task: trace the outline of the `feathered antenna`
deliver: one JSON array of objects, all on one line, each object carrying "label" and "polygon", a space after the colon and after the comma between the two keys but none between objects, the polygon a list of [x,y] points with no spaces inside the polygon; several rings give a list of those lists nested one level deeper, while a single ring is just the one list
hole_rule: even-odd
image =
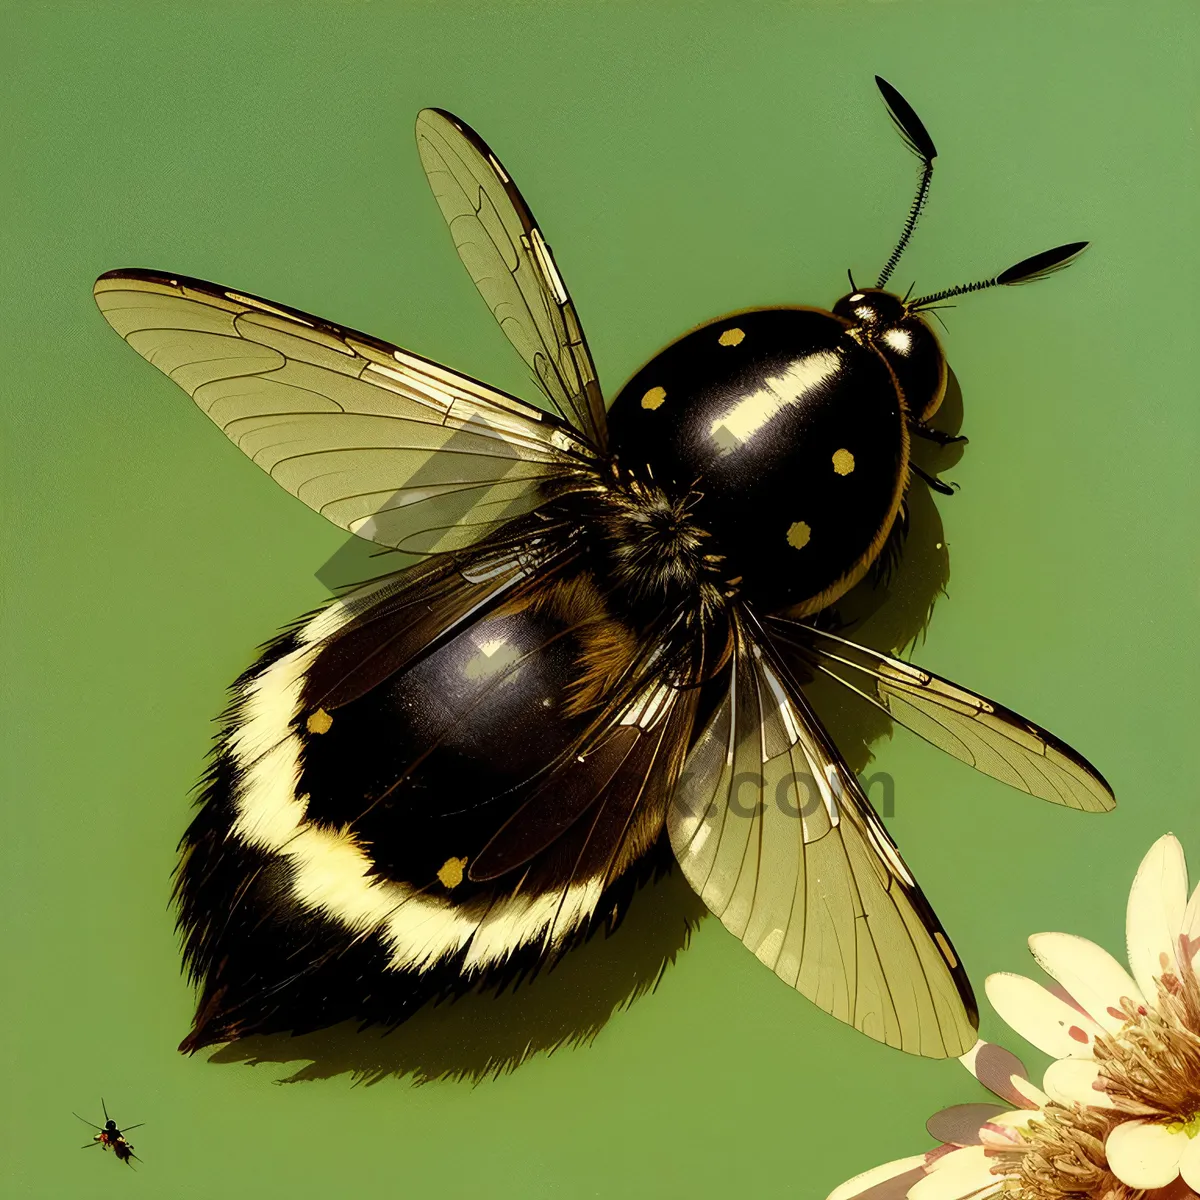
[{"label": "feathered antenna", "polygon": [[958,286],[920,298],[908,305],[909,312],[918,311],[945,299],[987,289],[996,286],[1007,286],[1038,281],[1068,266],[1087,246],[1088,242],[1076,242],[1057,247],[1024,259],[992,278]]},{"label": "feathered antenna", "polygon": [[897,265],[911,237],[927,200],[937,151],[931,138],[919,117],[900,93],[890,84],[877,75],[875,81],[887,105],[891,117],[909,149],[922,160],[922,175],[899,241],[881,272],[876,287],[883,288]]}]

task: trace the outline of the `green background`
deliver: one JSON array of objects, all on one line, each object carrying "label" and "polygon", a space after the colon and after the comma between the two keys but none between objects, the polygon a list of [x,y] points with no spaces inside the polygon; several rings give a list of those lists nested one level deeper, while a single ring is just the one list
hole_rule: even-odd
[{"label": "green background", "polygon": [[[168,905],[169,873],[225,687],[272,631],[326,595],[314,574],[345,538],[254,470],[177,390],[121,343],[92,306],[91,281],[104,269],[143,265],[220,281],[364,329],[528,396],[521,368],[460,268],[418,164],[410,124],[421,105],[446,106],[477,126],[507,162],[546,229],[585,323],[608,395],[661,345],[696,322],[748,305],[833,302],[850,266],[867,278],[888,255],[917,176],[871,84],[876,71],[902,88],[942,151],[929,212],[895,279],[931,290],[988,274],[1042,248],[1084,236],[1095,243],[1076,267],[1046,283],[969,298],[945,316],[971,447],[946,473],[962,492],[939,503],[953,570],[917,660],[1041,720],[1099,763],[1121,800],[1116,814],[1086,818],[1010,792],[902,733],[878,746],[876,766],[897,779],[892,829],[980,986],[991,970],[1031,970],[1024,935],[1047,927],[1079,932],[1121,953],[1125,893],[1143,851],[1167,829],[1184,837],[1197,870],[1197,461],[1197,6],[1186,2],[437,5],[375,3],[5,5],[3,20],[3,414],[6,430],[3,907],[4,1195],[27,1197],[332,1195],[814,1197],[868,1166],[925,1148],[928,1113],[982,1095],[959,1065],[909,1058],[856,1035],[783,986],[710,918],[649,994],[602,1023],[637,971],[619,934],[579,966],[491,1006],[438,1011],[385,1044],[348,1037],[321,1052],[286,1043],[212,1063],[174,1052],[191,1016]],[[141,1121],[138,1172],[80,1149],[103,1094],[118,1121]],[[415,1084],[494,1043],[510,1050],[529,1034],[535,1053],[500,1079]],[[677,944],[687,900],[667,886],[640,907],[643,942]],[[572,1004],[595,1040],[546,1055],[536,1048],[572,1030]],[[1023,1048],[984,1005],[984,1032]]]}]

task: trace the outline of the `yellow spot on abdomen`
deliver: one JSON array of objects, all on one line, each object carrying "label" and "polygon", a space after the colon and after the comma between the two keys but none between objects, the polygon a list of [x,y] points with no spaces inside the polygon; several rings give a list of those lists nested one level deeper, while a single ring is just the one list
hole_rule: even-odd
[{"label": "yellow spot on abdomen", "polygon": [[641,405],[644,409],[651,410],[655,410],[659,408],[665,400],[666,396],[666,392],[664,388],[660,387],[655,387],[648,390],[643,396],[641,401]]},{"label": "yellow spot on abdomen", "polygon": [[850,474],[855,469],[855,460],[853,454],[845,448],[839,448],[832,456],[833,467],[836,474],[843,476]]},{"label": "yellow spot on abdomen", "polygon": [[323,709],[319,709],[309,716],[306,723],[307,731],[311,734],[324,734],[332,727],[332,717]]},{"label": "yellow spot on abdomen", "polygon": [[744,340],[745,334],[743,330],[735,327],[722,332],[718,340],[720,345],[725,346],[737,346]]},{"label": "yellow spot on abdomen", "polygon": [[468,861],[466,857],[459,858],[450,857],[437,872],[437,879],[448,889],[452,889],[460,885],[464,877],[464,870]]},{"label": "yellow spot on abdomen", "polygon": [[794,549],[800,549],[807,545],[811,536],[811,530],[809,525],[802,521],[792,523],[787,532],[787,541]]}]

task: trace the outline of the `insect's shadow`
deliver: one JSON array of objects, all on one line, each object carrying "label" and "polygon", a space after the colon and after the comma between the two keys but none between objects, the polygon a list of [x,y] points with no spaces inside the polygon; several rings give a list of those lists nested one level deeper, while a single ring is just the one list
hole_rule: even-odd
[{"label": "insect's shadow", "polygon": [[[835,630],[863,645],[887,653],[899,654],[924,636],[938,598],[945,593],[950,574],[949,552],[940,514],[928,485],[915,474],[906,497],[907,531],[897,565],[879,581],[869,577],[842,597],[828,612]],[[888,715],[825,675],[805,684],[805,692],[850,768],[856,773],[863,771],[872,760],[872,745],[891,734],[893,724]],[[941,446],[914,437],[912,444],[913,463],[934,476],[951,470],[962,457],[964,443]],[[957,380],[951,370],[944,402],[931,423],[938,431],[955,436],[962,426],[963,400]]]},{"label": "insect's shadow", "polygon": [[614,1014],[654,988],[666,969],[686,946],[691,933],[707,910],[676,869],[640,890],[619,928],[610,935],[600,933],[565,955],[554,967],[501,992],[471,993],[451,1001],[425,1005],[404,1023],[390,1030],[360,1029],[354,1021],[299,1035],[278,1034],[245,1038],[219,1049],[208,1061],[253,1064],[309,1061],[278,1082],[295,1083],[349,1074],[356,1083],[374,1084],[390,1076],[409,1076],[415,1084],[441,1079],[478,1081],[513,1070],[535,1054],[590,1043]]},{"label": "insect's shadow", "polygon": [[[307,1063],[277,1082],[292,1084],[349,1074],[356,1083],[373,1084],[390,1077],[408,1077],[418,1084],[442,1079],[478,1081],[510,1071],[537,1054],[590,1043],[614,1014],[654,989],[707,911],[676,868],[641,889],[620,926],[611,935],[597,935],[569,953],[554,967],[501,992],[470,993],[452,1001],[427,1005],[397,1028],[361,1030],[353,1021],[300,1035],[279,1034],[248,1037],[222,1047],[209,1057],[210,1062],[254,1065]],[[949,556],[939,513],[927,484],[915,476],[907,496],[907,534],[896,566],[881,578],[864,580],[839,601],[831,616],[861,644],[896,653],[920,638],[949,579]],[[892,731],[890,718],[829,679],[817,679],[805,690],[850,767],[860,773],[871,761],[871,745]],[[961,443],[944,447],[917,440],[913,447],[914,461],[931,475],[952,468],[961,456]],[[962,396],[952,373],[946,398],[933,424],[945,433],[956,434],[962,421]]]}]

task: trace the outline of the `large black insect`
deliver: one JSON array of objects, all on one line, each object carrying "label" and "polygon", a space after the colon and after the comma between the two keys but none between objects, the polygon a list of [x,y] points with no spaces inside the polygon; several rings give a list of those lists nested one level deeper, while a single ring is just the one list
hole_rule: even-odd
[{"label": "large black insect", "polygon": [[672,853],[707,906],[775,973],[833,1015],[885,1043],[928,1056],[960,1055],[975,1042],[977,1014],[970,986],[949,939],[804,693],[817,674],[832,676],[944,750],[1027,792],[1086,812],[1112,808],[1109,787],[1081,756],[1029,721],[933,674],[823,631],[810,619],[848,590],[884,553],[910,480],[910,436],[939,437],[928,425],[946,390],[946,359],[922,312],[949,295],[1040,278],[1070,261],[1082,242],[1042,253],[988,280],[913,300],[883,290],[925,205],[936,149],[916,114],[890,84],[878,82],[894,119],[924,168],[901,240],[874,288],[853,289],[829,311],[795,306],[737,313],[698,327],[654,357],[606,407],[578,317],[543,236],[501,162],[466,124],[442,110],[423,110],[415,123],[421,159],[461,257],[491,310],[561,417],[368,335],[214,284],[139,269],[104,274],[94,288],[103,315],[134,348],[186,390],[229,437],[280,484],[347,531],[421,557],[416,565],[358,588],[278,637],[235,685],[198,814],[183,840],[177,887],[187,964],[201,991],[185,1051],[259,1032],[313,1028],[349,1017],[394,1024],[427,1000],[544,963],[623,913],[633,892]]}]

